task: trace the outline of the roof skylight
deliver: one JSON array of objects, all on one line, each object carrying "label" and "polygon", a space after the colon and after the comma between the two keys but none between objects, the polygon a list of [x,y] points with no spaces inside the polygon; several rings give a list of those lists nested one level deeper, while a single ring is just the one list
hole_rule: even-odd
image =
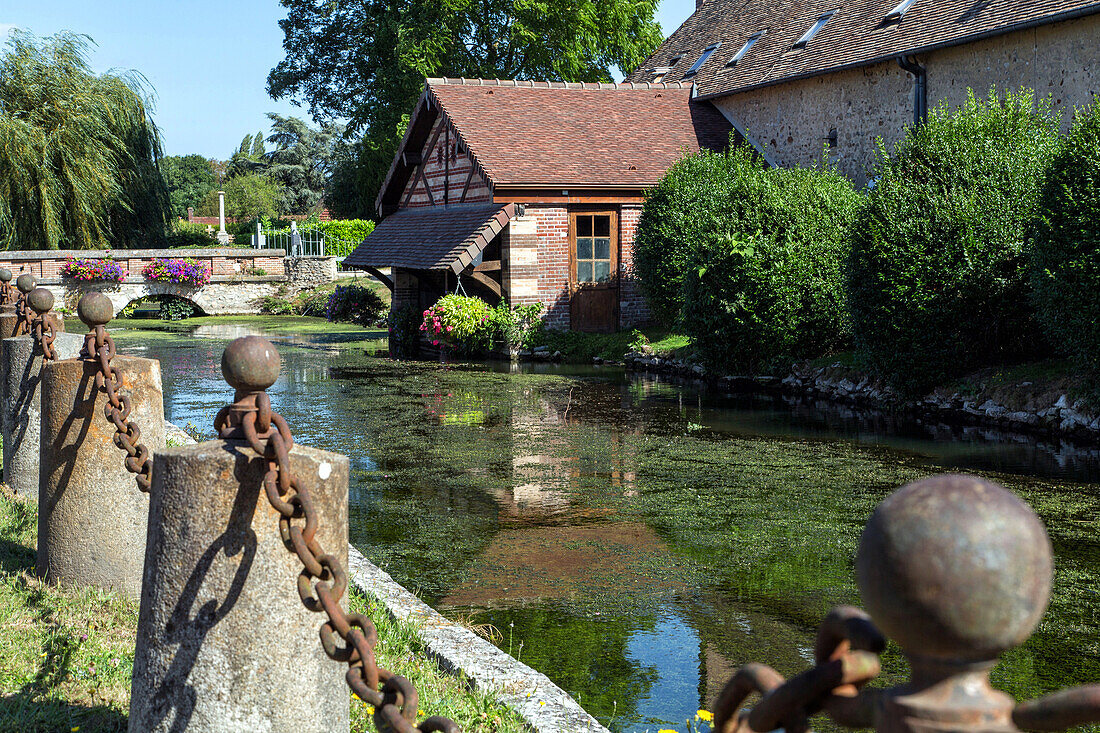
[{"label": "roof skylight", "polygon": [[694,76],[698,71],[706,62],[714,52],[722,44],[718,43],[714,43],[706,47],[697,61],[693,65],[684,75],[684,79]]},{"label": "roof skylight", "polygon": [[755,33],[747,39],[745,43],[737,53],[727,62],[726,67],[733,67],[744,58],[754,45],[765,33],[765,31],[760,31]]},{"label": "roof skylight", "polygon": [[828,21],[837,11],[833,10],[821,15],[809,30],[806,31],[793,45],[792,49],[804,48],[825,25]]},{"label": "roof skylight", "polygon": [[885,18],[885,22],[899,22],[907,11],[917,0],[903,0],[887,14]]}]

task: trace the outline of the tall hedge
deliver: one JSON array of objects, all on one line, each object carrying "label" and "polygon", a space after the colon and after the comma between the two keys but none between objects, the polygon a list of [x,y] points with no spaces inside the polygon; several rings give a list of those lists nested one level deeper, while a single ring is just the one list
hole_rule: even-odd
[{"label": "tall hedge", "polygon": [[1050,340],[1064,352],[1072,354],[1094,375],[1100,374],[1100,95],[1090,107],[1079,115],[1069,135],[1063,141],[1050,166],[1040,199],[1031,272],[1035,303],[1041,323]]},{"label": "tall hedge", "polygon": [[979,366],[1024,356],[1036,347],[1036,328],[1028,288],[1029,232],[1036,213],[1043,173],[1058,143],[1058,118],[1051,113],[1048,99],[1037,102],[1029,90],[998,97],[994,90],[984,100],[971,95],[956,112],[943,105],[933,110],[925,124],[909,131],[890,156],[881,150],[875,171],[877,181],[853,228],[850,271],[850,302],[857,347],[864,359],[906,393],[917,394]]},{"label": "tall hedge", "polygon": [[685,156],[671,167],[656,187],[648,192],[633,244],[634,271],[654,318],[672,325],[679,321],[683,302],[683,283],[685,271],[696,261],[705,238],[728,229],[729,212],[725,207],[737,198],[734,193],[735,177],[731,174],[730,155],[703,150],[697,154]]},{"label": "tall hedge", "polygon": [[825,354],[845,346],[850,336],[845,309],[844,275],[848,229],[861,201],[850,182],[826,166],[810,169],[766,169],[760,158],[741,149],[727,157],[729,199],[712,201],[710,214],[721,228],[703,235],[694,262],[685,267],[681,324],[708,366],[722,370],[757,373],[788,368],[792,360]]}]

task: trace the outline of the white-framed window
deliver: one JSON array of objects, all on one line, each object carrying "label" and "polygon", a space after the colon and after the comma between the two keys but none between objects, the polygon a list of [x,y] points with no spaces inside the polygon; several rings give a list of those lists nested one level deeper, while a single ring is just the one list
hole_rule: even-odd
[{"label": "white-framed window", "polygon": [[684,74],[683,78],[689,78],[695,75],[698,71],[706,62],[716,50],[720,47],[721,43],[714,43],[705,48],[699,58],[688,71]]},{"label": "white-framed window", "polygon": [[885,18],[885,22],[900,22],[904,15],[908,10],[917,0],[903,0],[887,14]]},{"label": "white-framed window", "polygon": [[808,44],[825,25],[828,21],[837,11],[833,10],[821,15],[815,22],[795,43],[792,48],[797,49],[806,47]]},{"label": "white-framed window", "polygon": [[765,35],[766,31],[758,31],[748,38],[744,44],[731,59],[727,62],[726,67],[733,67],[745,57],[758,40]]}]

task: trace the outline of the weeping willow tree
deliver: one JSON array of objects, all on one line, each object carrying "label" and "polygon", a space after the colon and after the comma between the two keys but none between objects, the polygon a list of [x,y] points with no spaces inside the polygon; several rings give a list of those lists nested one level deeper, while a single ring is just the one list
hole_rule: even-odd
[{"label": "weeping willow tree", "polygon": [[66,32],[43,40],[18,31],[10,37],[0,61],[0,245],[5,249],[82,249],[151,247],[164,246],[169,200],[157,163],[161,150],[159,132],[149,116],[145,82],[138,74],[93,74],[85,60],[90,38]]}]

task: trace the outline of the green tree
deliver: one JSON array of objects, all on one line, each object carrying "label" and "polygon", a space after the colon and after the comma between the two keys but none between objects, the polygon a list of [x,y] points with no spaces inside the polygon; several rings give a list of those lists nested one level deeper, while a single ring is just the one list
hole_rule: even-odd
[{"label": "green tree", "polygon": [[[283,195],[283,186],[266,175],[248,174],[227,178],[222,187],[225,194],[225,217],[241,221],[248,221],[258,217],[276,218],[283,212],[280,207]],[[196,213],[202,216],[218,216],[218,200],[217,191],[212,190],[201,202]]]},{"label": "green tree", "polygon": [[0,242],[7,249],[138,247],[164,245],[169,198],[156,162],[161,153],[160,137],[144,100],[145,81],[138,73],[93,75],[85,59],[89,38],[67,32],[42,40],[21,31],[10,36],[0,61]]},{"label": "green tree", "polygon": [[264,139],[262,132],[257,132],[253,139],[250,157],[256,160],[263,159],[266,153]]},{"label": "green tree", "polygon": [[363,137],[341,164],[357,169],[352,173],[341,172],[334,194],[359,187],[358,201],[327,201],[343,214],[370,215],[372,211],[346,211],[346,205],[360,207],[373,201],[405,128],[404,119],[419,96],[426,76],[482,77],[582,81],[611,81],[611,68],[633,69],[659,44],[662,32],[652,18],[659,0],[410,0],[398,4],[384,0],[351,0],[339,3],[318,3],[313,0],[281,0],[289,15],[281,21],[286,57],[268,75],[268,92],[276,99],[288,97],[304,100],[317,120],[347,119],[349,131]]},{"label": "green tree", "polygon": [[170,204],[170,214],[175,217],[184,217],[188,207],[196,207],[216,185],[214,174],[208,160],[200,155],[192,154],[185,156],[166,156],[160,159],[159,166],[167,187]]},{"label": "green tree", "polygon": [[336,147],[343,132],[342,126],[329,123],[323,124],[319,130],[312,128],[299,118],[283,116],[270,112],[268,116],[272,121],[272,135],[267,139],[277,147],[268,155],[268,174],[284,186],[282,208],[285,213],[304,214],[317,205],[324,195],[326,181],[332,173],[336,158]]}]

